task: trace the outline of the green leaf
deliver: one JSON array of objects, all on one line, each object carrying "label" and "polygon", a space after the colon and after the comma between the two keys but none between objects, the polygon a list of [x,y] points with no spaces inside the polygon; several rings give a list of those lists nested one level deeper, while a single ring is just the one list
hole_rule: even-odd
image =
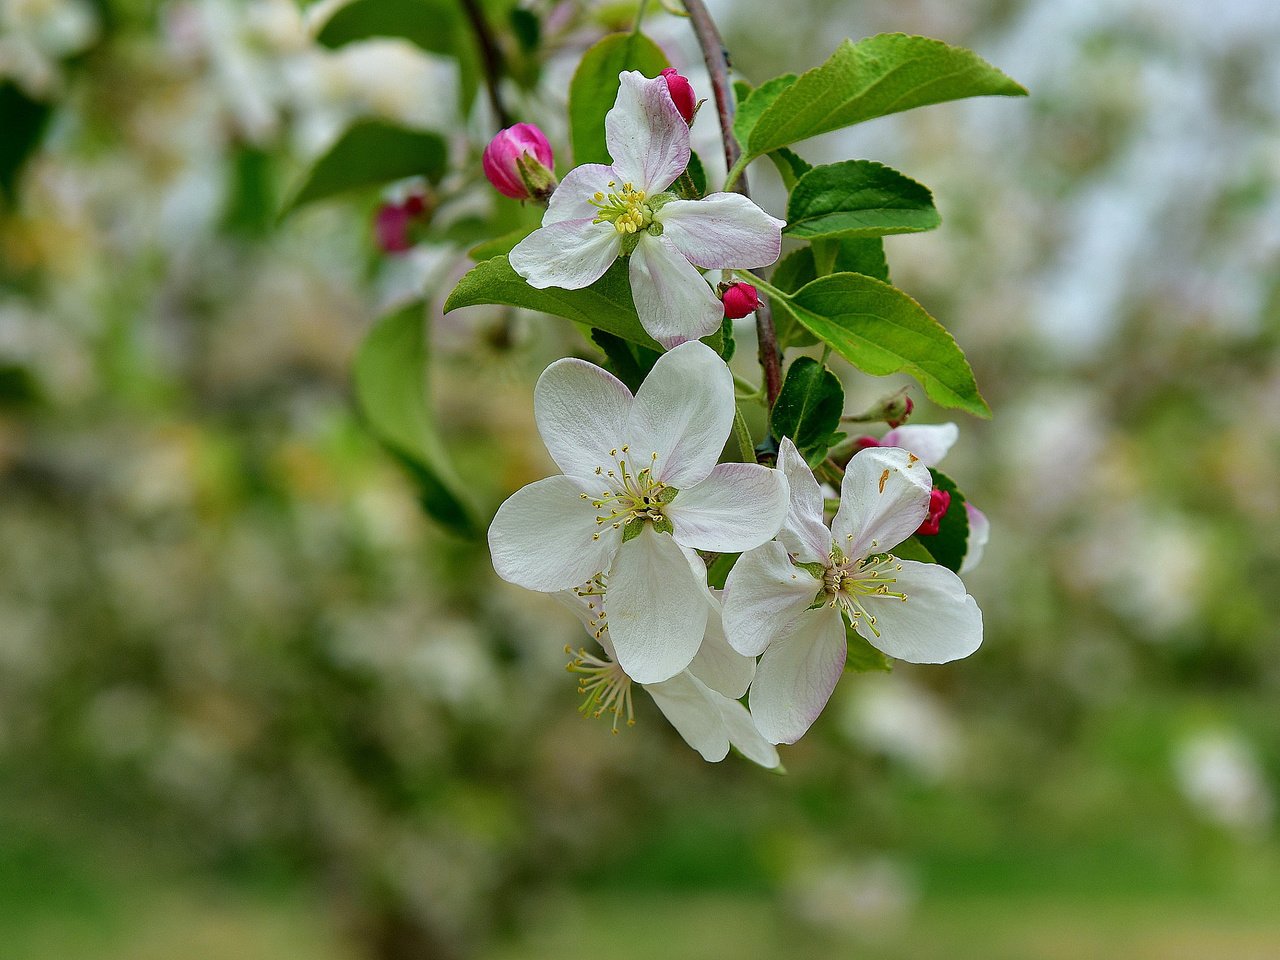
[{"label": "green leaf", "polygon": [[[888,283],[889,277],[882,239],[876,238],[821,241],[835,246],[834,268],[836,272],[862,273]],[[818,277],[813,248],[804,247],[789,254],[778,264],[771,279],[772,285],[787,293],[795,292]],[[776,333],[781,347],[808,346],[818,342],[816,337],[800,323],[789,307],[789,301],[771,297],[775,318]]]},{"label": "green leaf", "polygon": [[468,256],[474,261],[478,262],[499,257],[506,257],[515,246],[537,228],[538,224],[534,222],[492,239],[481,242],[468,250]]},{"label": "green leaf", "polygon": [[845,623],[847,646],[847,653],[844,670],[848,672],[892,672],[892,660],[871,645],[871,644],[852,628],[846,618]]},{"label": "green leaf", "polygon": [[733,126],[734,134],[742,148],[746,149],[751,132],[761,116],[779,97],[783,92],[796,82],[797,78],[796,74],[786,74],[771,79],[748,93],[745,97],[739,97]]},{"label": "green leaf", "polygon": [[732,457],[735,462],[756,463],[757,459],[750,431],[742,414],[740,406],[735,405],[735,413],[732,432],[733,443],[729,444],[726,455]]},{"label": "green leaf", "polygon": [[916,535],[916,539],[925,547],[937,563],[958,572],[966,554],[969,531],[968,513],[965,507],[965,498],[951,478],[935,469],[929,468],[935,488],[950,493],[951,498],[949,506],[939,525],[939,533],[935,535]]},{"label": "green leaf", "polygon": [[51,106],[28,98],[16,84],[0,82],[0,167],[0,196],[13,199],[21,169],[40,141],[52,113]]},{"label": "green leaf", "polygon": [[354,366],[354,384],[357,403],[372,433],[408,468],[420,485],[424,508],[437,522],[464,536],[474,537],[480,534],[472,509],[460,492],[461,485],[455,476],[428,408],[425,383],[427,351],[423,305],[420,300],[377,321],[358,351]]},{"label": "green leaf", "polygon": [[910,560],[928,563],[936,563],[936,560],[923,543],[917,536],[912,536],[893,548],[892,554],[901,560]]},{"label": "green leaf", "polygon": [[532,53],[537,49],[541,40],[541,21],[536,13],[527,9],[517,7],[510,10],[509,17],[512,28],[521,50],[526,53]]},{"label": "green leaf", "polygon": [[461,24],[458,5],[438,0],[353,0],[336,9],[320,28],[315,40],[322,46],[336,48],[352,42],[379,37],[403,38],[425,50],[440,54],[451,55],[455,53],[456,39],[455,28]]},{"label": "green leaf", "polygon": [[837,273],[814,280],[788,298],[787,308],[794,313],[797,321],[855,366],[872,375],[881,376],[907,371],[918,380],[929,397],[942,406],[961,409],[981,417],[990,417],[990,409],[979,393],[970,366],[953,337],[912,298],[886,283],[857,273]]},{"label": "green leaf", "polygon": [[404,129],[381,121],[365,120],[348,129],[314,165],[282,213],[287,214],[305,204],[353,189],[378,185],[413,176],[424,176],[434,184],[445,174],[447,158],[445,140],[437,133]]},{"label": "green leaf", "polygon": [[687,168],[687,172],[698,196],[688,199],[699,199],[705,196],[707,192],[708,182],[704,165],[696,152],[691,152],[690,158]]},{"label": "green leaf", "polygon": [[[745,148],[749,158],[760,157],[774,150],[820,134],[878,117],[918,107],[967,97],[989,95],[1023,96],[1025,89],[972,52],[931,39],[900,34],[880,34],[855,43],[846,40],[824,64],[809,71],[778,92],[750,126]],[[745,106],[761,91],[755,91]]]},{"label": "green leaf", "polygon": [[599,329],[591,329],[590,338],[604,353],[607,359],[605,366],[631,390],[636,391],[660,356],[658,352],[629,342]]},{"label": "green leaf", "polygon": [[789,436],[806,460],[814,464],[825,458],[832,436],[838,429],[844,405],[844,391],[839,379],[822,364],[810,357],[801,357],[792,362],[771,414],[770,428],[775,441]]},{"label": "green leaf", "polygon": [[613,106],[619,87],[619,73],[629,70],[636,70],[648,77],[655,77],[670,64],[657,44],[642,34],[629,32],[608,35],[588,49],[576,70],[570,84],[568,104],[572,150],[575,164],[594,163],[610,163],[612,159],[605,144],[604,117]]},{"label": "green leaf", "polygon": [[477,304],[499,304],[536,310],[562,317],[598,329],[658,352],[662,348],[644,331],[636,314],[632,299],[626,264],[619,259],[594,285],[578,290],[567,290],[555,287],[534,289],[512,269],[505,255],[481,262],[463,277],[445,302],[444,311]]},{"label": "green leaf", "polygon": [[707,566],[707,573],[708,585],[715,589],[723,589],[729,573],[741,555],[740,553],[721,553]]},{"label": "green leaf", "polygon": [[787,148],[780,148],[769,153],[769,159],[773,161],[778,170],[786,189],[790,191],[794,189],[799,179],[813,169],[812,165]]},{"label": "green leaf", "polygon": [[788,204],[785,234],[799,238],[866,238],[936,229],[941,222],[928,188],[881,164],[861,159],[815,167],[800,178],[793,189]]}]

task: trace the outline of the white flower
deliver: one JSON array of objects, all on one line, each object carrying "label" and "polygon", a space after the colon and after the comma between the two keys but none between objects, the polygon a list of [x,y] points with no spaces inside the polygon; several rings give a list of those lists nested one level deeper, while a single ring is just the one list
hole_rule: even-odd
[{"label": "white flower", "polygon": [[552,196],[541,226],[510,251],[510,265],[534,288],[580,289],[598,280],[620,255],[629,254],[630,283],[637,314],[646,331],[665,347],[709,335],[721,326],[724,308],[698,269],[750,268],[771,265],[779,255],[783,223],[737,193],[717,193],[692,202],[664,192],[685,169],[690,159],[689,128],[674,104],[664,78],[647,79],[635,71],[621,73],[618,97],[605,119],[606,142],[614,164],[584,164],[570,171]]},{"label": "white flower", "polygon": [[[757,764],[771,768],[780,763],[776,749],[761,736],[745,707],[737,701],[746,693],[754,675],[755,661],[732,650],[724,636],[719,601],[704,586],[704,595],[709,607],[704,638],[690,666],[664,682],[641,685],[684,740],[708,762],[724,760],[731,745]],[[634,723],[631,680],[617,662],[604,611],[605,588],[604,577],[598,577],[574,589],[556,595],[581,618],[586,628],[603,648],[603,657],[579,649],[567,668],[580,677],[579,690],[586,698],[580,710],[586,716],[612,715],[613,732],[617,732],[619,722]],[[683,551],[692,567],[702,563],[692,551]]]},{"label": "white flower", "polygon": [[[920,459],[926,467],[936,467],[958,439],[959,430],[954,422],[941,424],[906,424],[890,430],[875,443],[882,447],[898,447],[906,450]],[[980,562],[989,539],[990,523],[985,514],[966,500],[965,507],[969,524],[969,531],[965,556],[960,567],[960,574],[971,572]]]},{"label": "white flower", "polygon": [[723,361],[705,345],[694,340],[662,355],[635,396],[617,379],[594,364],[567,358],[548,366],[534,390],[535,418],[545,445],[564,474],[537,481],[516,492],[501,505],[488,532],[494,567],[502,578],[532,590],[552,592],[570,589],[604,573],[610,587],[606,608],[619,663],[639,683],[667,681],[690,664],[702,641],[707,617],[704,567],[695,575],[680,548],[734,553],[761,545],[777,533],[787,512],[787,483],[780,471],[754,464],[716,463],[731,430],[734,411],[732,376]]},{"label": "white flower", "polygon": [[940,663],[968,656],[982,643],[981,612],[956,575],[942,566],[896,559],[887,552],[916,531],[928,510],[931,477],[921,460],[901,448],[869,448],[851,458],[842,484],[840,505],[829,531],[823,521],[823,497],[815,477],[788,438],[780,444],[779,465],[789,482],[791,506],[779,539],[741,556],[726,583],[724,617],[728,641],[743,655],[763,654],[751,692],[751,711],[761,732],[773,743],[793,742],[803,735],[826,704],[842,672],[847,651],[845,620],[877,649],[894,658],[919,663]]}]

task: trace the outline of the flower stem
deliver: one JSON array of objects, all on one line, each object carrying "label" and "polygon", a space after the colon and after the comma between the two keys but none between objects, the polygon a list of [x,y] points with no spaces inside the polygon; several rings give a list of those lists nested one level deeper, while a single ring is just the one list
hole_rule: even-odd
[{"label": "flower stem", "polygon": [[[743,196],[750,197],[741,150],[733,131],[735,105],[733,92],[729,78],[730,60],[718,30],[702,0],[682,0],[688,13],[710,77],[720,125],[726,165],[730,173],[724,189],[732,188]],[[759,347],[759,360],[763,371],[768,405],[771,409],[781,389],[781,357],[771,312],[767,303],[761,302],[756,311],[756,322]]]},{"label": "flower stem", "polygon": [[478,0],[458,0],[468,18],[480,51],[488,98],[499,128],[504,129],[512,125],[512,117],[506,108],[501,96],[500,85],[505,70],[502,56]]}]

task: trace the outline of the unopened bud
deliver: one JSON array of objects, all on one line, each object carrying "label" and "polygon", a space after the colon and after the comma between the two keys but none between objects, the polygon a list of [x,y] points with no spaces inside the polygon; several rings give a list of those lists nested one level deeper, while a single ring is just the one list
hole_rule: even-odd
[{"label": "unopened bud", "polygon": [[398,254],[410,250],[415,242],[414,232],[430,222],[430,209],[427,196],[421,194],[412,194],[399,203],[388,202],[381,205],[376,212],[374,226],[376,241],[380,249],[387,253]]},{"label": "unopened bud", "polygon": [[496,189],[505,196],[520,200],[534,198],[544,201],[554,191],[557,182],[551,169],[554,162],[553,151],[546,137],[536,125],[520,123],[500,131],[490,142],[483,152],[482,164],[485,175]]},{"label": "unopened bud", "polygon": [[724,289],[721,296],[724,308],[724,316],[730,320],[743,318],[756,310],[759,305],[759,297],[756,289],[753,285],[743,282],[736,282]]},{"label": "unopened bud", "polygon": [[885,407],[885,421],[891,429],[895,429],[909,420],[914,408],[914,404],[909,394],[904,392],[889,399]]},{"label": "unopened bud", "polygon": [[951,494],[947,491],[934,488],[930,493],[928,511],[925,519],[916,531],[916,535],[938,535],[941,522],[947,512],[951,501]]},{"label": "unopened bud", "polygon": [[660,72],[667,83],[669,92],[679,112],[686,122],[692,124],[696,111],[697,104],[696,97],[691,84],[686,78],[673,68],[666,68]]}]

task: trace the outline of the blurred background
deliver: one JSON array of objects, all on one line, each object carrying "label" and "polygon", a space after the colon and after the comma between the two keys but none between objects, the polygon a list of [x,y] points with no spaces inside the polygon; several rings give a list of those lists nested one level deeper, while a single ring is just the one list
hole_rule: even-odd
[{"label": "blurred background", "polygon": [[[424,291],[437,303],[466,265],[466,222],[481,236],[505,215],[481,180],[448,230],[396,257],[375,244],[376,192],[275,216],[306,165],[353,118],[373,116],[450,134],[470,160],[494,128],[482,109],[461,121],[457,62],[393,40],[324,49],[293,0],[0,0],[0,815],[0,939],[5,957],[68,960],[415,960],[584,956],[942,958],[1268,958],[1280,956],[1280,352],[1280,6],[1268,0],[940,0],[713,4],[739,72],[753,82],[820,63],[843,37],[904,30],[971,47],[1027,86],[1033,97],[931,106],[800,145],[807,159],[877,158],[932,187],[945,224],[933,234],[887,238],[893,279],[956,333],[996,414],[991,423],[965,419],[946,468],[993,522],[986,560],[966,581],[986,614],[985,646],[965,662],[846,677],[826,713],[774,777],[737,758],[705,765],[643,700],[634,731],[581,720],[562,649],[579,627],[551,601],[498,582],[482,545],[448,536],[422,515],[412,482],[365,431],[350,399],[352,354],[376,315]],[[430,390],[465,485],[487,506],[549,468],[530,415],[532,379],[553,356],[592,351],[563,321],[475,308],[433,319]],[[566,83],[581,52],[611,27],[629,27],[635,5],[530,4],[548,51],[523,61],[540,92],[511,94],[562,145]],[[704,96],[710,92],[686,24],[653,3],[646,28]],[[851,412],[899,384],[849,374]],[[781,215],[781,186],[757,164],[756,197]],[[713,110],[693,128],[706,160],[718,157]],[[914,393],[917,423],[953,419]]]}]

